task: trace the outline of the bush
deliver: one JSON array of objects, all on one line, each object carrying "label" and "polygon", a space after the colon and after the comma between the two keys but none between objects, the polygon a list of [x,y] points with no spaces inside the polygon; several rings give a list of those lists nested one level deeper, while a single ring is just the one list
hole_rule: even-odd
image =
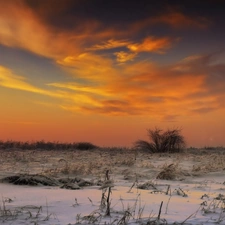
[{"label": "bush", "polygon": [[140,150],[149,151],[153,153],[159,152],[163,153],[164,152],[181,152],[185,147],[185,142],[184,137],[180,134],[181,130],[177,129],[169,130],[163,132],[163,131],[157,128],[155,128],[155,130],[148,129],[148,135],[150,139],[151,143],[143,140],[139,140],[135,142],[135,148],[136,148]]},{"label": "bush", "polygon": [[73,149],[84,150],[88,150],[98,148],[98,146],[88,142],[67,143],[55,142],[49,142],[51,141],[45,142],[44,140],[33,142],[27,142],[9,141],[1,141],[0,139],[0,149],[12,149],[31,150],[37,149],[40,150],[69,150]]},{"label": "bush", "polygon": [[79,142],[74,144],[74,148],[78,149],[79,150],[89,150],[99,148],[93,144],[89,142]]}]

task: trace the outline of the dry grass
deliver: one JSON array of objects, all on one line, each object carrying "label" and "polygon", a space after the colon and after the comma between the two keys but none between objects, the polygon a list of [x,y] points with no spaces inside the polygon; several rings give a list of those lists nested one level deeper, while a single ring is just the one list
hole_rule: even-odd
[{"label": "dry grass", "polygon": [[[189,174],[197,175],[209,172],[221,171],[225,169],[225,153],[221,149],[218,153],[204,150],[197,150],[189,152],[172,154],[165,153],[157,154],[152,154],[141,152],[137,152],[131,149],[113,148],[108,148],[104,149],[99,149],[82,151],[78,150],[56,150],[28,150],[24,151],[20,150],[0,150],[0,166],[1,178],[6,175],[14,175],[19,173],[24,174],[40,174],[52,177],[84,176],[89,177],[94,177],[97,179],[103,179],[102,173],[103,175],[107,169],[111,170],[115,174],[120,174],[125,179],[130,180],[134,179],[137,174],[140,178],[153,179],[157,177],[160,179],[182,179]],[[183,168],[183,163],[186,163],[187,167]],[[164,165],[162,168],[162,162]]]},{"label": "dry grass", "polygon": [[193,172],[199,172],[197,171],[206,172],[214,172],[218,171],[225,170],[225,155],[223,154],[210,154],[208,155],[199,157],[198,160],[199,163],[194,165],[192,169]]},{"label": "dry grass", "polygon": [[51,219],[56,220],[58,220],[56,215],[49,213],[48,209],[47,200],[46,201],[46,206],[25,205],[23,206],[18,207],[12,206],[9,204],[14,201],[13,200],[9,201],[7,197],[6,199],[2,197],[2,205],[0,205],[0,222],[1,224],[10,221],[10,224],[16,224],[18,221],[18,224],[42,224]]},{"label": "dry grass", "polygon": [[183,176],[184,178],[184,173],[179,166],[179,164],[173,164],[173,163],[169,165],[164,167],[156,177],[156,179],[171,180],[180,180],[184,179]]},{"label": "dry grass", "polygon": [[[117,168],[120,167],[132,167],[135,163],[135,156],[134,151],[129,150],[127,151],[119,151],[107,149],[105,150],[90,150],[82,151],[78,150],[68,151],[48,151],[44,150],[40,151],[36,150],[28,150],[24,151],[18,150],[0,150],[0,171],[6,171],[11,174],[16,173],[35,173],[48,175],[57,176],[61,174],[68,175],[94,175],[103,174],[106,169],[110,169],[113,167]],[[20,171],[17,169],[20,168]]]},{"label": "dry grass", "polygon": [[27,174],[23,174],[21,175],[17,175],[6,177],[0,180],[2,181],[2,182],[15,184],[16,185],[29,185],[34,186],[39,185],[52,186],[56,186],[60,184],[56,179],[53,179],[43,175],[34,174],[34,175]]}]

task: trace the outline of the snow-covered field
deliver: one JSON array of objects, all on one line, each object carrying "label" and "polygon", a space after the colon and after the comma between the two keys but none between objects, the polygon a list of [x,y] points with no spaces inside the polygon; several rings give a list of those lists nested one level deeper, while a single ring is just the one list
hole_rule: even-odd
[{"label": "snow-covered field", "polygon": [[[0,224],[10,225],[27,224],[67,225],[78,224],[144,224],[148,225],[155,224],[225,224],[225,150],[218,151],[194,150],[178,154],[153,154],[138,152],[131,150],[113,149],[81,151],[77,150],[71,151],[50,151],[38,150],[26,151],[7,149],[9,150],[0,150],[0,178],[4,180],[0,184]],[[46,179],[55,182],[54,186],[34,185],[25,185],[26,182],[31,184],[38,183],[38,178],[40,182]],[[23,185],[16,185],[9,182],[22,183],[26,181]],[[36,174],[40,175],[34,180]],[[11,176],[17,175],[16,179]]]}]

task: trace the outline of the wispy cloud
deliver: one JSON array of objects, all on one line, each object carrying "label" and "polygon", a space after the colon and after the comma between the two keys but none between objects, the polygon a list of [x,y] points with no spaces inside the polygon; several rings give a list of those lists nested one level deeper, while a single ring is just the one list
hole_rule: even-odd
[{"label": "wispy cloud", "polygon": [[116,57],[117,62],[122,63],[129,61],[132,61],[137,55],[137,53],[129,52],[121,51],[119,52],[115,52],[114,54]]},{"label": "wispy cloud", "polygon": [[[225,92],[224,79],[225,69],[225,65],[214,62],[213,58],[208,55],[191,56],[172,65],[163,67],[156,64],[150,64],[146,61],[134,62],[129,65],[123,64],[112,69],[110,60],[103,61],[103,66],[99,71],[94,60],[86,61],[86,56],[82,56],[78,68],[73,68],[70,72],[78,77],[82,77],[87,84],[86,85],[74,82],[60,82],[47,84],[54,88],[50,90],[44,89],[38,88],[30,84],[22,77],[15,74],[7,68],[0,67],[0,85],[6,87],[40,94],[60,99],[61,101],[60,107],[66,110],[72,111],[76,113],[97,113],[109,115],[150,115],[158,120],[177,121],[178,117],[209,113],[225,107],[224,103]],[[110,75],[104,78],[106,70]],[[176,111],[179,116],[174,116],[174,111]],[[88,55],[87,57],[94,57],[94,55]],[[73,60],[66,63],[71,64]],[[88,67],[85,65],[88,61]],[[218,93],[218,86],[220,90]]]},{"label": "wispy cloud", "polygon": [[15,89],[30,92],[44,95],[52,97],[61,98],[63,97],[63,94],[61,93],[54,92],[43,89],[30,84],[28,81],[26,81],[25,77],[19,76],[15,74],[9,69],[2,66],[0,66],[0,86]]},{"label": "wispy cloud", "polygon": [[[1,2],[0,15],[0,23],[1,27],[0,32],[0,43],[7,46],[14,47],[18,47],[46,57],[55,58],[59,57],[65,53],[65,49],[68,49],[72,44],[71,37],[67,37],[63,34],[58,32],[42,23],[41,19],[28,7],[21,1],[15,0],[14,4],[8,1],[4,2]],[[65,40],[66,38],[70,38],[66,41]]]},{"label": "wispy cloud", "polygon": [[151,23],[162,23],[167,24],[175,28],[185,28],[189,27],[194,28],[192,27],[200,28],[204,28],[208,27],[211,23],[209,20],[204,17],[199,16],[195,17],[186,15],[181,12],[172,10],[170,10],[170,11],[161,15],[156,16],[151,19]]},{"label": "wispy cloud", "polygon": [[[87,100],[91,104],[85,104],[85,100],[76,106],[72,103],[63,105],[64,109],[72,111],[80,111],[90,113],[99,113],[111,115],[151,115],[156,117],[160,120],[165,120],[176,121],[179,117],[173,116],[175,110],[180,116],[185,116],[199,114],[208,113],[221,108],[222,100],[218,98],[221,94],[216,94],[217,87],[221,85],[218,79],[211,88],[209,79],[213,70],[215,74],[216,67],[220,68],[217,72],[221,70],[221,66],[214,64],[212,60],[206,61],[207,56],[192,56],[187,59],[185,59],[175,64],[169,66],[163,67],[143,61],[130,64],[130,65],[123,64],[113,71],[117,76],[110,76],[107,80],[103,79],[101,83],[99,78],[98,86],[93,83],[88,86],[82,86],[74,83],[52,84],[51,85],[61,88],[78,91],[77,92],[86,96],[92,97],[92,101]],[[88,81],[96,81],[95,76],[92,80],[89,76]],[[198,62],[192,59],[198,58]],[[222,94],[225,95],[225,90]],[[180,69],[176,70],[178,66]],[[196,68],[197,64],[199,69]]]},{"label": "wispy cloud", "polygon": [[[86,95],[86,91],[83,89],[81,87],[79,93],[72,93],[67,90],[63,91],[59,88],[64,87],[63,84],[52,84],[46,85],[46,89],[40,88],[37,87],[28,83],[24,77],[19,76],[15,74],[10,70],[4,67],[0,66],[0,86],[14,89],[43,95],[51,97],[62,100],[64,100],[64,102],[68,102],[68,101],[73,104],[80,106],[90,105],[95,106],[99,106],[100,104],[97,99],[96,99],[90,95]],[[47,90],[47,86],[50,86],[48,85],[58,87],[58,88],[59,89],[51,90]],[[64,86],[68,88],[66,89],[71,89],[68,84]],[[93,91],[90,92],[93,93]]]},{"label": "wispy cloud", "polygon": [[65,89],[70,90],[76,91],[76,93],[86,93],[98,95],[103,96],[112,96],[112,93],[111,95],[110,90],[104,89],[103,89],[100,87],[95,87],[86,85],[86,86],[76,83],[72,82],[74,83],[49,83],[48,86],[53,86],[53,87]]},{"label": "wispy cloud", "polygon": [[[13,5],[11,1],[1,2],[0,13],[0,23],[1,27],[0,32],[0,44],[12,47],[17,47],[54,60],[59,60],[71,55],[74,56],[78,55],[84,52],[87,44],[92,41],[93,42],[108,39],[116,33],[119,35],[119,31],[110,28],[98,31],[101,27],[101,23],[93,19],[92,21],[82,21],[82,24],[78,24],[73,30],[60,30],[42,20],[34,10],[26,5],[24,0],[15,0]],[[117,44],[121,45],[124,41],[115,41],[111,40],[111,45]]]},{"label": "wispy cloud", "polygon": [[108,40],[100,44],[97,44],[91,47],[87,48],[85,49],[89,51],[96,50],[102,50],[111,49],[115,48],[122,47],[129,45],[131,42],[127,40],[115,40],[112,39]]},{"label": "wispy cloud", "polygon": [[[144,39],[142,43],[132,40],[131,36],[135,36],[138,32],[138,30],[134,29],[135,24],[130,26],[126,31],[122,29],[114,27],[107,27],[103,26],[103,22],[92,19],[89,19],[92,21],[82,21],[82,26],[80,23],[71,30],[59,30],[42,20],[36,12],[26,5],[24,1],[19,0],[15,0],[16,4],[12,4],[7,1],[3,2],[0,11],[0,23],[1,27],[0,32],[1,37],[0,40],[0,44],[12,47],[18,47],[39,55],[50,58],[56,61],[62,60],[68,57],[75,57],[83,53],[91,51],[112,49],[125,47],[134,52],[150,52],[161,53],[170,48],[173,41],[168,37],[157,37],[149,36]],[[144,21],[140,21],[140,23],[145,23]]]},{"label": "wispy cloud", "polygon": [[87,81],[84,82],[93,83],[100,82],[100,83],[115,79],[119,76],[117,73],[116,69],[113,68],[113,61],[111,58],[104,56],[91,53],[83,53],[76,56],[68,56],[61,60],[57,60],[57,63],[60,65],[73,76]]},{"label": "wispy cloud", "polygon": [[164,24],[175,29],[197,29],[195,28],[201,29],[205,29],[209,27],[212,23],[210,20],[205,17],[199,16],[194,16],[188,15],[182,12],[175,9],[170,8],[168,11],[168,9],[163,12],[165,13],[161,13],[161,12],[157,15],[151,16],[147,18],[140,21],[135,22],[132,26],[133,31],[139,31],[145,29],[146,27],[150,27],[156,25],[164,25]]},{"label": "wispy cloud", "polygon": [[166,37],[161,38],[157,38],[152,36],[148,36],[150,37],[145,38],[142,43],[137,43],[131,44],[127,46],[131,51],[136,52],[149,52],[164,53],[165,51],[166,50],[171,47],[172,43],[172,39],[171,41],[170,38]]}]

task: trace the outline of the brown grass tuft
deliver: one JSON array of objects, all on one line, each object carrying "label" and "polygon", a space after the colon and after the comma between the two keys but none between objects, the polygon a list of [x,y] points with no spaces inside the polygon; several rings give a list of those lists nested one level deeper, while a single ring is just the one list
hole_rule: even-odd
[{"label": "brown grass tuft", "polygon": [[180,180],[183,178],[181,178],[183,174],[183,173],[178,166],[178,164],[173,164],[173,163],[163,168],[163,170],[157,175],[156,179],[171,180]]}]

